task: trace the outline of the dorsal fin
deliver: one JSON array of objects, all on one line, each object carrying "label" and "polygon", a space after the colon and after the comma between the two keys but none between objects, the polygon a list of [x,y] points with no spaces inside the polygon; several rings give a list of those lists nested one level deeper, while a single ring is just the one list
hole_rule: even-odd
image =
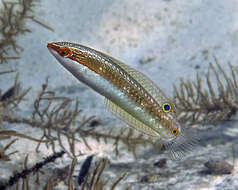
[{"label": "dorsal fin", "polygon": [[132,77],[136,80],[136,82],[142,86],[151,96],[159,105],[164,102],[170,102],[170,101],[165,95],[163,91],[151,80],[145,75],[142,73],[121,62],[113,58],[111,58],[115,63],[125,71]]}]

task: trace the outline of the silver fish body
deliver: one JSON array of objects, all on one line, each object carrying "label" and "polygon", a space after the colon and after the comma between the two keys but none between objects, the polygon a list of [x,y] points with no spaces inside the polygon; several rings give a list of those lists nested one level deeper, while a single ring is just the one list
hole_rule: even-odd
[{"label": "silver fish body", "polygon": [[56,42],[52,43],[49,43],[47,47],[63,67],[67,69],[72,74],[80,81],[84,83],[105,97],[105,104],[108,109],[124,121],[130,126],[150,136],[156,137],[164,142],[166,147],[170,150],[171,157],[175,159],[179,158],[192,147],[195,141],[190,135],[187,135],[185,130],[178,124],[176,114],[176,108],[169,98],[163,93],[161,89],[154,84],[148,77],[116,59],[99,51],[77,44],[66,42]]}]

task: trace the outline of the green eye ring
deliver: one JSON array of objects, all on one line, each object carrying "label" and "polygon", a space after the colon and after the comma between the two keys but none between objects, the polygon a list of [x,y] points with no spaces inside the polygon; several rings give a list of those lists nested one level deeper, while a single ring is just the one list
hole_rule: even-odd
[{"label": "green eye ring", "polygon": [[171,105],[168,103],[166,103],[162,105],[162,108],[165,113],[167,113],[171,111]]}]

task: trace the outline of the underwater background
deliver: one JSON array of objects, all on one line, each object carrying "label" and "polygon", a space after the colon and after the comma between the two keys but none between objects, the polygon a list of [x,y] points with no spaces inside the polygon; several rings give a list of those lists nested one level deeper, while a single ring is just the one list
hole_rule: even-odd
[{"label": "underwater background", "polygon": [[[37,189],[141,189],[190,190],[203,189],[234,190],[238,189],[237,156],[238,129],[236,113],[238,109],[238,63],[238,1],[234,0],[227,1],[219,0],[214,1],[204,0],[191,1],[187,0],[129,0],[114,1],[104,0],[83,0],[73,1],[53,0],[49,1],[43,0],[34,1],[30,0],[0,0],[0,189]],[[46,48],[47,42],[68,41],[85,45],[109,54],[145,74],[157,84],[177,105],[180,122],[200,136],[200,143],[180,161],[172,161],[165,152],[162,145],[157,139],[153,139],[132,130],[105,109],[103,97],[72,77],[50,54]],[[48,140],[39,144],[39,139]]]}]

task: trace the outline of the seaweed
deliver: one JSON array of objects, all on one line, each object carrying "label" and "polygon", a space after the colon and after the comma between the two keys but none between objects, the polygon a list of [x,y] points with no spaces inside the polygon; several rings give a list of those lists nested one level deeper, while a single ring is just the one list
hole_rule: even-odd
[{"label": "seaweed", "polygon": [[[32,0],[17,0],[13,1],[7,0],[3,0],[1,1],[3,6],[0,10],[0,64],[5,63],[6,63],[8,59],[17,59],[19,58],[18,53],[24,49],[17,43],[16,38],[18,35],[23,34],[31,32],[29,28],[26,25],[26,20],[29,19],[52,31],[54,30],[49,26],[45,24],[38,19],[34,16],[34,6],[36,5],[34,1]],[[10,55],[9,50],[13,50],[15,53],[15,55]]]},{"label": "seaweed", "polygon": [[[2,114],[2,121],[6,121],[10,124],[26,124],[32,127],[37,127],[43,130],[43,134],[39,143],[36,148],[37,153],[42,142],[47,142],[46,145],[47,147],[51,146],[53,151],[56,152],[55,147],[55,141],[58,140],[60,147],[71,157],[76,157],[75,152],[74,146],[75,134],[71,131],[69,129],[75,121],[76,116],[81,112],[78,108],[78,104],[77,100],[72,111],[70,108],[72,102],[69,98],[63,97],[55,96],[55,93],[47,90],[48,83],[48,79],[46,79],[46,83],[42,85],[42,88],[39,93],[37,98],[34,101],[34,110],[32,113],[31,117],[24,117],[16,116],[13,114]],[[68,138],[69,147],[71,152],[69,152],[65,146],[61,141],[61,136],[63,135]],[[52,131],[56,131],[57,135],[54,135]],[[45,138],[47,140],[42,140]]]},{"label": "seaweed", "polygon": [[[234,117],[237,112],[238,108],[238,93],[237,68],[230,63],[228,63],[230,70],[230,74],[227,74],[219,63],[215,57],[215,64],[210,64],[205,76],[207,88],[204,88],[204,84],[201,76],[198,72],[196,81],[187,80],[186,82],[182,77],[179,86],[174,85],[174,96],[173,98],[179,113],[179,121],[188,125],[202,124],[203,125],[208,124],[212,124],[224,121],[236,120]],[[211,81],[211,74],[215,74],[215,81]]]},{"label": "seaweed", "polygon": [[[105,181],[103,178],[103,174],[105,169],[108,162],[108,160],[104,158],[99,161],[92,169],[92,172],[87,172],[82,184],[77,184],[77,182],[74,182],[73,178],[73,174],[76,163],[76,159],[75,158],[72,160],[71,167],[68,173],[68,180],[67,185],[69,190],[77,189],[80,190],[86,190],[84,189],[91,190],[102,190],[107,189],[114,190],[117,185],[125,178],[126,174],[127,173],[124,174],[113,182],[113,183],[110,184],[108,183],[110,180]],[[52,175],[47,182],[43,189],[46,190],[53,190],[54,188],[57,184],[54,183],[55,178],[55,174],[52,174]],[[130,188],[131,187],[126,187],[125,190],[129,190]]]},{"label": "seaweed", "polygon": [[[126,177],[126,172],[113,182],[109,183],[110,180],[104,180],[103,174],[107,164],[108,160],[104,158],[97,163],[92,169],[92,172],[88,172],[85,179],[81,185],[77,184],[77,182],[73,180],[73,175],[77,161],[74,157],[71,163],[71,167],[70,168],[67,166],[62,169],[55,169],[50,176],[46,183],[42,189],[45,190],[53,190],[58,184],[61,180],[67,181],[67,186],[69,190],[77,189],[82,190],[88,189],[89,190],[102,190],[107,189],[114,190],[117,185]],[[40,183],[39,178],[39,174],[41,169],[46,165],[53,162],[58,158],[63,156],[64,152],[65,151],[61,151],[45,158],[44,161],[39,162],[30,168],[27,168],[27,164],[28,156],[25,157],[24,164],[24,169],[20,172],[15,171],[13,175],[8,178],[10,179],[0,182],[0,189],[3,190],[14,185],[15,185],[16,189],[19,189],[19,182],[22,178],[21,190],[30,189],[31,185],[30,186],[31,177],[36,174],[35,186],[39,188]],[[127,187],[124,189],[129,190],[131,187]],[[61,177],[64,176],[64,179]]]},{"label": "seaweed", "polygon": [[[19,133],[14,130],[2,130],[2,126],[1,124],[4,120],[4,116],[9,115],[17,106],[23,99],[29,90],[29,89],[26,90],[21,93],[19,93],[19,92],[18,74],[17,74],[14,81],[14,85],[7,90],[7,91],[2,94],[1,92],[0,94],[0,141],[8,139],[13,136],[22,138],[27,139],[38,142],[48,142],[44,140],[40,140],[26,135]],[[10,160],[9,156],[17,152],[17,151],[7,154],[4,152],[18,139],[14,139],[8,143],[3,149],[0,153],[0,159],[3,160]],[[11,70],[9,71],[4,71],[0,73],[0,75],[12,72]]]},{"label": "seaweed", "polygon": [[[2,115],[6,115],[10,112],[14,110],[18,105],[20,103],[24,100],[24,98],[31,88],[28,88],[21,92],[19,91],[20,87],[18,80],[19,76],[18,72],[15,77],[13,86],[12,86],[4,93],[0,95],[0,119]],[[0,73],[0,75],[12,72],[13,71],[4,71]],[[1,118],[0,120],[1,122]]]},{"label": "seaweed", "polygon": [[[65,152],[63,151],[55,153],[52,155],[47,157],[42,161],[37,163],[33,166],[31,168],[27,168],[27,164],[28,156],[25,157],[24,165],[24,169],[20,172],[15,172],[13,176],[10,176],[8,180],[6,182],[2,182],[0,185],[0,189],[3,190],[4,190],[8,187],[10,187],[14,185],[15,184],[17,184],[20,179],[23,179],[23,185],[22,189],[24,189],[25,185],[29,186],[29,179],[28,177],[30,174],[38,172],[42,167],[51,162],[54,162],[56,158],[62,157]],[[29,189],[29,188],[30,187],[26,188]]]},{"label": "seaweed", "polygon": [[[10,159],[10,155],[12,155],[18,152],[19,151],[14,151],[10,153],[6,154],[6,152],[10,146],[16,142],[17,140],[18,139],[14,139],[11,141],[4,147],[0,150],[0,161],[9,161]],[[4,139],[2,138],[4,137],[0,136],[0,140]]]},{"label": "seaweed", "polygon": [[[97,164],[95,168],[91,174],[91,176],[89,172],[85,179],[82,185],[81,186],[80,190],[86,190],[84,189],[95,190],[101,190],[105,189],[106,185],[108,184],[109,180],[105,181],[102,179],[102,175],[105,168],[108,162],[108,160],[104,158],[105,159],[99,160],[101,161]],[[115,188],[124,177],[125,179],[126,173],[125,173],[115,181],[112,185],[110,189],[110,190],[114,190]]]}]

